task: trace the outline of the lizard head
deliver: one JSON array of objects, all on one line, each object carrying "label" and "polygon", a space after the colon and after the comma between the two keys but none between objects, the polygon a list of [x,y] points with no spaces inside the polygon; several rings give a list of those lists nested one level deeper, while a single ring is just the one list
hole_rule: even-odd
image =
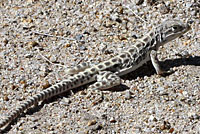
[{"label": "lizard head", "polygon": [[191,29],[191,28],[188,23],[184,24],[184,23],[178,20],[167,20],[165,21],[156,29],[157,33],[160,33],[160,41],[163,42],[167,43],[168,42],[182,35]]}]

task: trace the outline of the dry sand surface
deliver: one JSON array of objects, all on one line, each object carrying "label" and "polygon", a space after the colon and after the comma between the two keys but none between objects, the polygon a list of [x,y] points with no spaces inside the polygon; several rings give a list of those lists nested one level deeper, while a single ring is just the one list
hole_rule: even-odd
[{"label": "dry sand surface", "polygon": [[144,66],[138,70],[123,77],[123,84],[110,91],[89,91],[87,85],[77,90],[54,97],[35,106],[24,112],[3,131],[9,134],[116,134],[150,134],[154,133],[193,134],[200,134],[200,20],[200,0],[139,0],[93,0],[14,0],[1,0],[0,5],[0,116],[0,121],[18,105],[29,97],[62,80],[68,77],[65,70],[82,62],[87,62],[98,63],[116,55],[121,51],[125,50],[134,43],[135,39],[141,37],[153,27],[165,20],[175,18],[191,24],[192,29],[181,37],[159,48],[158,54],[163,66],[167,70],[171,69],[175,72],[165,77],[158,76],[150,63]]}]

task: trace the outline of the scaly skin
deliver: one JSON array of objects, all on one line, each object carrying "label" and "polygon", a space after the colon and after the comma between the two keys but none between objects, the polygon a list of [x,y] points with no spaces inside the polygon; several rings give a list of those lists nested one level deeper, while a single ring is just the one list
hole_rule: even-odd
[{"label": "scaly skin", "polygon": [[103,90],[120,84],[121,80],[120,80],[119,76],[124,75],[130,72],[135,70],[147,62],[151,60],[155,68],[157,73],[163,73],[160,69],[158,62],[157,64],[157,59],[154,53],[160,46],[165,44],[170,41],[180,36],[189,30],[190,28],[188,24],[184,24],[177,20],[167,20],[160,25],[156,27],[140,39],[138,39],[136,43],[131,46],[127,51],[123,52],[107,61],[92,66],[88,64],[83,63],[76,67],[68,70],[69,74],[76,74],[71,77],[58,83],[35,95],[30,98],[24,102],[9,114],[6,118],[1,120],[0,124],[0,128],[4,127],[32,105],[49,98],[78,87],[92,82],[96,82],[91,87],[91,88]]}]

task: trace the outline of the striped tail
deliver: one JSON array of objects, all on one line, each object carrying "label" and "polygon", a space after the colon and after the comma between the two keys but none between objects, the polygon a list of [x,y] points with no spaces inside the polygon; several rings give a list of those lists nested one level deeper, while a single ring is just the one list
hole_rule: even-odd
[{"label": "striped tail", "polygon": [[72,80],[73,79],[66,79],[68,80],[64,80],[59,83],[56,84],[37,94],[33,96],[21,104],[20,105],[20,106],[16,108],[13,112],[3,120],[0,123],[0,128],[1,128],[6,125],[8,124],[22,113],[27,109],[34,104],[37,104],[39,102],[49,98],[56,95],[67,91],[71,89],[76,87],[76,86],[73,81],[76,79]]}]

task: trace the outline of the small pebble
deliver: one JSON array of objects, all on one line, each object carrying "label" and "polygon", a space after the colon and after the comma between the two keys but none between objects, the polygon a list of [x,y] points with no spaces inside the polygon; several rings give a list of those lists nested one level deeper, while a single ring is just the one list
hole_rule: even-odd
[{"label": "small pebble", "polygon": [[117,121],[112,117],[111,116],[110,121],[111,123],[115,123]]},{"label": "small pebble", "polygon": [[4,44],[8,44],[9,41],[6,39],[4,39],[3,42]]},{"label": "small pebble", "polygon": [[174,128],[170,128],[169,131],[169,133],[173,133],[174,132]]},{"label": "small pebble", "polygon": [[9,101],[8,95],[4,95],[3,100],[5,101]]},{"label": "small pebble", "polygon": [[127,99],[131,99],[131,93],[128,89],[125,93],[125,98]]},{"label": "small pebble", "polygon": [[144,0],[135,0],[136,5],[140,5],[143,4]]},{"label": "small pebble", "polygon": [[40,44],[35,41],[30,41],[32,42],[28,42],[27,46],[30,48],[34,47],[39,46],[39,45]]},{"label": "small pebble", "polygon": [[91,120],[88,122],[88,126],[91,126],[96,124],[98,122],[95,120]]},{"label": "small pebble", "polygon": [[81,34],[78,35],[77,36],[76,34],[75,39],[79,41],[82,40],[84,36]]},{"label": "small pebble", "polygon": [[57,60],[57,59],[55,55],[51,55],[50,60],[52,62],[56,62]]},{"label": "small pebble", "polygon": [[42,88],[45,89],[51,86],[49,82],[45,80],[42,84]]}]

